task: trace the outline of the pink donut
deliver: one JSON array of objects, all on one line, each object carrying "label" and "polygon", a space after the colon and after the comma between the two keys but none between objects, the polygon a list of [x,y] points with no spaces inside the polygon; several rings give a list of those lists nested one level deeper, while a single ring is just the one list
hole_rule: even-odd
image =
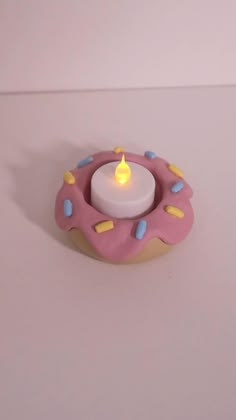
[{"label": "pink donut", "polygon": [[[60,228],[66,231],[76,228],[80,230],[88,242],[102,259],[118,262],[123,262],[139,254],[147,242],[154,238],[158,238],[166,244],[175,245],[184,239],[192,228],[194,216],[190,200],[193,194],[191,187],[186,183],[180,170],[163,159],[158,157],[152,152],[146,152],[143,156],[131,153],[125,153],[127,161],[134,162],[145,167],[152,173],[156,180],[156,204],[154,209],[147,215],[139,219],[116,219],[101,213],[90,205],[90,183],[92,175],[100,166],[113,161],[120,161],[122,153],[117,153],[113,151],[105,151],[86,158],[78,163],[77,167],[64,175],[64,183],[56,196],[55,213],[56,222]],[[101,233],[96,227],[108,220],[108,228]]]}]

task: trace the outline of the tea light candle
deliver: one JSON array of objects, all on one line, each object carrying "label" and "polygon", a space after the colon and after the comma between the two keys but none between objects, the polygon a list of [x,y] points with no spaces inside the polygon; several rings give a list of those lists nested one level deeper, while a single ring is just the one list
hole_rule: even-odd
[{"label": "tea light candle", "polygon": [[142,166],[133,162],[125,163],[123,159],[118,167],[116,162],[111,162],[100,167],[93,175],[91,181],[91,205],[102,213],[115,218],[134,218],[145,214],[152,210],[154,205],[156,184],[155,179],[149,170]]}]

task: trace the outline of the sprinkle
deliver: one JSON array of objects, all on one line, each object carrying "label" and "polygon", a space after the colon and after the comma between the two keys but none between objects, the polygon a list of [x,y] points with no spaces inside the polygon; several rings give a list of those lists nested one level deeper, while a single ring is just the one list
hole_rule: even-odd
[{"label": "sprinkle", "polygon": [[89,156],[79,162],[77,166],[79,168],[84,166],[92,162],[93,162],[93,157],[91,156]]},{"label": "sprinkle", "polygon": [[138,223],[135,234],[136,239],[141,240],[144,236],[146,232],[147,228],[147,224],[146,220],[140,220]]},{"label": "sprinkle", "polygon": [[102,233],[113,229],[114,228],[114,224],[112,220],[107,220],[109,221],[106,221],[99,223],[95,226],[95,229],[97,233]]},{"label": "sprinkle", "polygon": [[70,217],[72,215],[73,207],[71,200],[67,199],[65,200],[64,201],[64,214],[66,217]]},{"label": "sprinkle", "polygon": [[181,178],[184,178],[184,174],[183,173],[179,168],[172,164],[169,164],[168,167],[169,170],[176,175]]},{"label": "sprinkle", "polygon": [[121,153],[125,153],[125,149],[121,147],[115,147],[113,150],[113,152],[117,154]]},{"label": "sprinkle", "polygon": [[150,159],[153,159],[157,157],[156,153],[151,151],[146,151],[144,154],[144,156]]},{"label": "sprinkle", "polygon": [[70,185],[76,184],[75,183],[75,178],[73,174],[69,171],[68,171],[64,173],[64,179],[65,183],[69,184]]},{"label": "sprinkle", "polygon": [[171,190],[171,192],[176,193],[180,192],[183,189],[184,185],[182,181],[180,181],[176,182],[176,183],[172,185]]},{"label": "sprinkle", "polygon": [[168,206],[165,207],[165,211],[169,214],[178,218],[183,218],[184,216],[184,212],[180,209],[176,207],[168,205]]}]

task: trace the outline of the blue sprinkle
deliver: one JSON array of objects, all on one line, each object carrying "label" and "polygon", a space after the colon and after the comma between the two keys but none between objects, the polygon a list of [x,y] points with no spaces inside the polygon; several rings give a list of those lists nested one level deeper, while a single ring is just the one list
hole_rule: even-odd
[{"label": "blue sprinkle", "polygon": [[147,228],[147,224],[146,220],[140,220],[138,223],[136,230],[136,231],[135,235],[136,239],[141,240],[144,236],[146,232]]},{"label": "blue sprinkle", "polygon": [[77,166],[79,168],[84,166],[92,162],[93,162],[93,158],[94,157],[91,156],[87,157],[79,162]]},{"label": "blue sprinkle", "polygon": [[71,201],[72,200],[67,199],[65,200],[64,201],[64,214],[66,217],[70,217],[72,215],[73,209],[73,205]]},{"label": "blue sprinkle", "polygon": [[150,159],[153,159],[157,157],[156,153],[151,151],[146,151],[144,154],[144,156]]},{"label": "blue sprinkle", "polygon": [[178,182],[174,184],[171,188],[171,192],[176,193],[177,193],[183,189],[184,185],[182,181],[178,181]]}]

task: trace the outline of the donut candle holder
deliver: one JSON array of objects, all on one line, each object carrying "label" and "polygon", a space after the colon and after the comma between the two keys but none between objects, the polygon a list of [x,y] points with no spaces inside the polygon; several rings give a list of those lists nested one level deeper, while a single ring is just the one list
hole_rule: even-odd
[{"label": "donut candle holder", "polygon": [[[192,228],[194,217],[190,200],[193,194],[191,187],[186,182],[182,171],[174,165],[161,158],[151,151],[147,151],[142,155],[125,152],[123,148],[117,147],[112,151],[103,151],[87,157],[79,162],[76,168],[64,173],[64,182],[56,196],[55,211],[55,219],[58,226],[63,230],[68,232],[76,246],[87,255],[111,263],[137,263],[156,257],[164,253],[180,242],[184,240]],[[147,210],[132,217],[124,217],[112,216],[108,210],[103,211],[92,205],[91,198],[96,171],[98,171],[99,180],[106,180],[107,188],[111,193],[103,192],[104,186],[101,186],[101,190],[107,200],[112,200],[112,190],[117,201],[117,205],[112,202],[112,211],[114,215],[120,205],[127,212],[133,205],[132,212],[142,206],[146,199]],[[115,185],[114,175],[105,174],[105,169],[111,171],[123,160],[125,155],[126,164],[131,166],[131,186]],[[139,173],[139,169],[142,169],[140,186],[144,179],[143,170],[146,169],[155,180],[154,192],[150,179],[144,188],[142,196],[136,204],[132,203],[133,195],[135,200],[140,192],[138,186],[132,187],[132,168]],[[120,202],[116,192],[120,187],[120,195],[126,194],[127,199],[122,198]],[[153,202],[151,204],[151,197],[153,192]],[[134,172],[133,177],[138,179]]]}]

